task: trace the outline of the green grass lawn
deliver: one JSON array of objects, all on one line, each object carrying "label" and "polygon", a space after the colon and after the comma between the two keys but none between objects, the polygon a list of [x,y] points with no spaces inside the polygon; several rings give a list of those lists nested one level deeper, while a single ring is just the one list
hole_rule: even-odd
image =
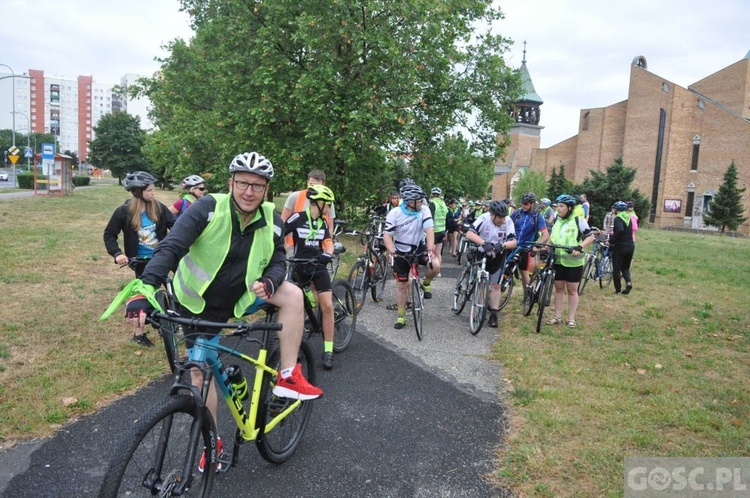
[{"label": "green grass lawn", "polygon": [[[623,492],[623,459],[628,456],[750,456],[750,397],[746,385],[750,370],[749,348],[750,270],[746,264],[750,240],[642,229],[639,233],[633,268],[634,291],[628,296],[614,296],[612,287],[602,290],[590,282],[580,304],[577,329],[549,325],[536,335],[534,317],[520,316],[520,291],[513,298],[502,319],[500,338],[494,349],[506,390],[501,394],[509,408],[507,437],[498,453],[493,478],[525,496],[621,496]],[[24,439],[48,436],[63,425],[163,375],[167,369],[160,348],[144,349],[129,341],[132,331],[117,314],[104,323],[96,321],[118,291],[132,279],[132,271],[116,266],[104,250],[101,233],[113,210],[129,196],[120,186],[78,189],[73,196],[58,198],[35,197],[0,201],[0,441],[2,447]],[[360,249],[354,238],[343,238],[349,248],[344,259],[349,265]],[[158,191],[157,199],[171,203],[178,193]],[[348,268],[344,264],[338,276],[345,276]]]}]

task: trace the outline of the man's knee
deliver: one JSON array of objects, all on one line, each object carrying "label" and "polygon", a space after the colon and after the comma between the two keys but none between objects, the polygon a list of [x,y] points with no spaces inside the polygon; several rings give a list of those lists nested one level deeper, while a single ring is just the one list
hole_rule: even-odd
[{"label": "man's knee", "polygon": [[300,288],[293,284],[284,280],[271,298],[267,299],[268,302],[280,308],[284,307],[289,308],[295,308],[299,307],[300,309],[303,307],[302,300],[302,292]]}]

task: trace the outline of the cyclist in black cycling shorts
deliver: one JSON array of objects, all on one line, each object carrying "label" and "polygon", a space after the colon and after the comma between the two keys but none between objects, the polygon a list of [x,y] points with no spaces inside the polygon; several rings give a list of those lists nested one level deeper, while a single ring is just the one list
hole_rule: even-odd
[{"label": "cyclist in black cycling shorts", "polygon": [[293,213],[285,222],[286,243],[294,248],[294,258],[305,259],[316,259],[318,263],[298,264],[295,268],[295,280],[299,282],[311,282],[312,289],[317,292],[319,305],[321,309],[324,340],[323,366],[330,370],[333,366],[334,319],[331,278],[326,266],[333,258],[334,247],[330,229],[325,220],[331,205],[335,201],[333,192],[325,185],[310,185],[307,190],[306,196],[309,201],[309,207],[303,211]]}]

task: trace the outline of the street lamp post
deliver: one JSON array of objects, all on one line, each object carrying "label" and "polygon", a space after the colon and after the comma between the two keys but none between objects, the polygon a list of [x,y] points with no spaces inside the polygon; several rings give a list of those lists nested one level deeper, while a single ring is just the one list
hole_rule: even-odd
[{"label": "street lamp post", "polygon": [[[31,79],[31,77],[26,75],[16,75],[13,69],[9,66],[5,64],[0,63],[0,66],[8,68],[11,72],[12,84],[12,145],[14,148],[16,144],[15,125],[16,103],[15,80],[18,77],[26,78],[27,79]],[[14,186],[18,186],[18,183],[16,173],[15,162],[13,166]],[[0,78],[0,80],[8,78],[8,76]]]},{"label": "street lamp post", "polygon": [[[29,116],[25,113],[20,111],[15,111],[15,114],[19,114],[23,116],[27,119],[27,150],[30,150],[30,134],[31,136],[30,120]],[[27,170],[30,171],[30,159],[31,158],[27,157]]]},{"label": "street lamp post", "polygon": [[16,143],[15,142],[15,102],[16,98],[15,85],[15,78],[16,76],[14,70],[9,66],[5,64],[0,63],[0,66],[6,67],[11,71],[12,79],[12,111],[13,115],[12,120],[12,144],[15,148]]}]

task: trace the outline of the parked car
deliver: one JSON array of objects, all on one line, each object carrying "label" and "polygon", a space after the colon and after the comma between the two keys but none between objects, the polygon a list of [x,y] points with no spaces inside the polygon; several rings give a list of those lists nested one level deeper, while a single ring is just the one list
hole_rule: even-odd
[{"label": "parked car", "polygon": [[4,170],[0,170],[0,181],[9,181],[9,176],[8,172]]}]

